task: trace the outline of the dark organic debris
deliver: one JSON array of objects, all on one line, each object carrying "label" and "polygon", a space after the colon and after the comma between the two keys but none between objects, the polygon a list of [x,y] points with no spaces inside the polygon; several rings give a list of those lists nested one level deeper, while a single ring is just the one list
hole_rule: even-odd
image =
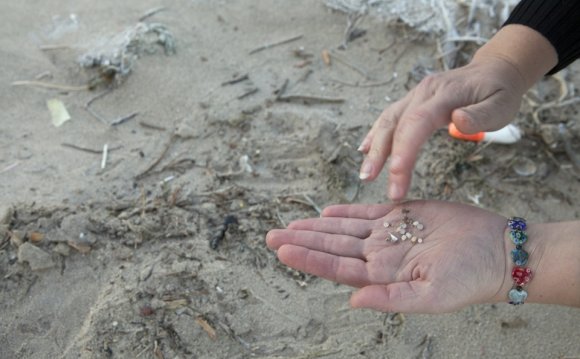
[{"label": "dark organic debris", "polygon": [[217,229],[217,232],[215,236],[211,239],[210,244],[210,248],[216,250],[221,242],[224,238],[227,231],[230,225],[234,224],[238,224],[238,220],[236,216],[232,215],[229,215],[225,217],[224,221],[221,226]]}]

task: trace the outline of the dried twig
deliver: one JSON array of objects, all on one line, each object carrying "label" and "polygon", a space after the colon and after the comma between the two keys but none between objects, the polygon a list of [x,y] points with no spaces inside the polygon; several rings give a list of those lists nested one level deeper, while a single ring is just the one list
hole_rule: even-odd
[{"label": "dried twig", "polygon": [[279,101],[282,96],[283,96],[287,89],[289,84],[289,79],[286,79],[280,88],[274,91],[275,96],[276,94],[275,100]]},{"label": "dried twig", "polygon": [[[94,154],[102,155],[104,150],[100,149],[97,150],[93,149],[79,146],[74,144],[68,143],[61,143],[61,146],[70,148],[89,153]],[[122,146],[116,146],[118,147],[109,148],[108,151],[111,152],[118,149],[122,148]]]},{"label": "dried twig", "polygon": [[152,163],[143,171],[139,174],[135,176],[135,180],[139,180],[147,176],[162,160],[165,156],[169,150],[173,142],[177,136],[174,134],[172,134],[166,144],[159,157]]},{"label": "dried twig", "polygon": [[158,7],[149,10],[137,20],[140,22],[142,22],[147,19],[155,15],[160,12],[167,10],[167,7]]},{"label": "dried twig", "polygon": [[221,83],[221,87],[222,86],[232,85],[249,79],[249,74],[245,73],[247,74],[241,75],[243,76],[235,77],[234,79],[227,81]]},{"label": "dried twig", "polygon": [[114,126],[119,125],[133,118],[138,115],[138,112],[134,112],[128,115],[119,118],[110,122],[105,119],[96,112],[90,108],[92,103],[99,99],[103,97],[112,91],[111,89],[107,89],[90,99],[84,106],[85,110],[91,114],[94,117],[103,123],[110,126]]},{"label": "dried twig", "polygon": [[138,112],[134,112],[126,116],[120,118],[111,122],[110,125],[112,126],[116,126],[121,124],[137,116],[138,114]]},{"label": "dried twig", "polygon": [[195,320],[203,329],[213,341],[214,340],[218,337],[217,336],[215,329],[209,324],[207,320],[201,316],[198,316]]},{"label": "dried twig", "polygon": [[296,41],[302,38],[303,36],[304,35],[299,35],[287,39],[272,43],[264,45],[254,49],[249,52],[250,55],[267,49],[285,44]]},{"label": "dried twig", "polygon": [[238,100],[240,100],[252,95],[258,92],[260,90],[256,87],[248,90],[242,94],[237,97]]},{"label": "dried twig", "polygon": [[334,52],[330,52],[331,57],[351,69],[365,77],[365,78],[370,80],[371,79],[367,71],[363,69],[358,66],[353,64],[347,60],[338,55]]},{"label": "dried twig", "polygon": [[167,130],[165,127],[159,126],[145,122],[146,121],[138,121],[138,124],[143,127],[150,129],[162,131],[166,131]]},{"label": "dried twig", "polygon": [[74,86],[58,84],[44,82],[38,81],[16,81],[11,83],[12,86],[27,86],[38,87],[57,90],[68,91],[84,91],[89,90],[89,85],[79,86]]},{"label": "dried twig", "polygon": [[393,76],[389,79],[384,81],[372,83],[353,83],[344,81],[337,79],[329,78],[330,81],[343,85],[351,87],[368,88],[375,87],[379,87],[387,85],[393,82],[397,77],[395,73],[393,73]]},{"label": "dried twig", "polygon": [[276,100],[284,102],[301,101],[307,102],[328,103],[341,103],[345,102],[345,99],[341,98],[319,97],[320,96],[301,95],[298,94],[294,95],[279,96]]},{"label": "dried twig", "polygon": [[21,163],[18,161],[15,162],[5,167],[1,170],[0,169],[0,174],[6,172],[7,172],[18,166]]},{"label": "dried twig", "polygon": [[103,118],[91,109],[90,107],[93,102],[103,97],[110,92],[111,92],[111,89],[108,89],[98,94],[90,99],[84,106],[85,110],[91,114],[94,117],[103,123],[108,125],[108,122]]}]

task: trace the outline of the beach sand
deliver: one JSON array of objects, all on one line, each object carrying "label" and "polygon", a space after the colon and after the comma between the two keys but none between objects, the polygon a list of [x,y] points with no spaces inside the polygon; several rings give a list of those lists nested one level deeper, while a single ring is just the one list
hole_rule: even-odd
[{"label": "beach sand", "polygon": [[[532,303],[517,308],[504,304],[472,306],[456,313],[436,315],[385,313],[349,309],[348,298],[353,289],[294,271],[280,264],[264,242],[266,232],[299,218],[318,216],[317,209],[333,203],[385,201],[386,174],[372,184],[360,184],[356,176],[361,157],[355,149],[384,107],[403,96],[429,66],[438,71],[436,41],[414,36],[408,29],[368,17],[356,26],[367,31],[341,51],[346,17],[313,0],[71,1],[6,2],[0,15],[0,194],[0,292],[0,358],[543,358],[580,358],[580,310]],[[452,140],[441,130],[425,145],[415,173],[411,197],[455,200],[511,215],[526,216],[531,222],[579,219],[580,186],[577,173],[565,152],[551,150],[536,134],[529,103],[515,121],[527,130],[523,140],[511,146],[482,146]],[[105,88],[101,86],[91,91],[68,91],[10,84],[24,80],[83,87],[94,73],[79,68],[77,58],[100,41],[135,25],[143,14],[156,7],[168,7],[143,21],[164,24],[176,40],[176,54],[167,56],[162,50],[142,55],[122,83],[89,105],[105,122],[93,117],[84,107]],[[577,105],[544,110],[539,119],[545,126],[579,118]],[[72,119],[55,128],[45,101],[60,99]],[[531,160],[531,176],[521,177],[512,167],[524,158]],[[567,72],[567,83],[580,88],[580,67],[576,63]],[[548,79],[540,86],[553,100],[556,81]],[[297,40],[250,54],[255,48],[300,36]],[[351,67],[333,57],[327,66],[320,53],[330,50]],[[107,124],[135,111],[137,116],[113,127]],[[238,224],[223,225],[227,218],[235,218]],[[102,149],[108,147],[103,169]]]}]

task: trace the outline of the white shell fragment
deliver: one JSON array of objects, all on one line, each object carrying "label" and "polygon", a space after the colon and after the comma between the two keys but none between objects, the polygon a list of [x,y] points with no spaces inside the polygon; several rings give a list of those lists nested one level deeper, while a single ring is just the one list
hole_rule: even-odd
[{"label": "white shell fragment", "polygon": [[391,233],[389,233],[391,241],[395,242],[399,240],[400,239]]},{"label": "white shell fragment", "polygon": [[63,102],[58,99],[49,99],[46,103],[52,119],[52,123],[55,127],[59,127],[67,121],[71,119],[71,118]]},{"label": "white shell fragment", "polygon": [[389,222],[385,222],[384,221],[383,226],[386,228],[390,227],[390,223]]}]

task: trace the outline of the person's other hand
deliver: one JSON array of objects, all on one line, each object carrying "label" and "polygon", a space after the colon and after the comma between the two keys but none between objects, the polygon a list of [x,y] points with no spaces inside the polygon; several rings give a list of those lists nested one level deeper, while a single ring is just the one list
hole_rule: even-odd
[{"label": "person's other hand", "polygon": [[[471,304],[507,301],[507,293],[511,287],[510,264],[508,260],[509,240],[504,240],[506,218],[478,208],[460,204],[436,201],[416,201],[395,205],[339,205],[326,208],[322,213],[323,217],[292,222],[287,229],[276,229],[269,232],[266,239],[268,247],[276,251],[281,262],[295,269],[340,283],[360,288],[351,298],[352,307],[369,308],[386,312],[414,312],[429,313],[453,311]],[[388,242],[389,232],[396,234],[397,223],[403,218],[402,208],[410,210],[408,217],[423,223],[425,228],[421,231],[414,231],[423,238],[423,243],[414,245],[409,241]],[[391,224],[389,228],[382,226],[385,221]]]},{"label": "person's other hand", "polygon": [[378,176],[386,161],[390,156],[390,163],[388,169],[388,195],[391,200],[396,201],[402,200],[408,191],[416,159],[422,146],[435,131],[452,121],[460,131],[467,134],[500,129],[509,123],[515,116],[528,85],[515,66],[501,57],[482,56],[464,67],[429,76],[424,79],[402,99],[387,107],[374,124],[360,145],[359,150],[366,155],[361,167],[360,174],[361,180],[372,181]]}]

